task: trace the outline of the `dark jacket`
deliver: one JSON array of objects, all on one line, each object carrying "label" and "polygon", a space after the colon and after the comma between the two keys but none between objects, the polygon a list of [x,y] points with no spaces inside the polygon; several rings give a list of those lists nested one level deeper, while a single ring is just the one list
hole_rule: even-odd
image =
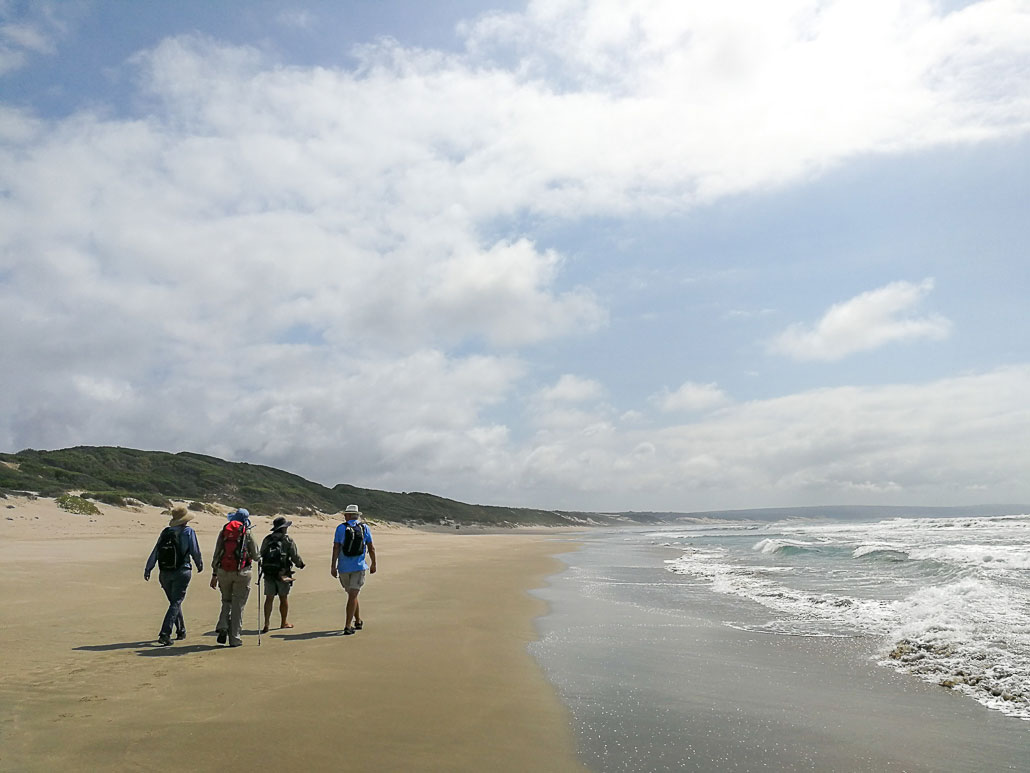
[{"label": "dark jacket", "polygon": [[[167,527],[176,533],[179,543],[180,566],[176,570],[191,569],[191,560],[199,572],[203,570],[203,562],[195,532],[189,525],[183,525]],[[144,575],[149,576],[157,562],[157,553],[160,535],[147,561]]]},{"label": "dark jacket", "polygon": [[[285,567],[284,572],[293,566],[303,569],[305,564],[298,551],[295,541],[287,534],[283,533],[281,538],[283,542],[290,565],[290,567]],[[261,545],[261,554],[264,555],[267,546],[272,538],[278,538],[278,532],[273,532],[264,538]]]}]

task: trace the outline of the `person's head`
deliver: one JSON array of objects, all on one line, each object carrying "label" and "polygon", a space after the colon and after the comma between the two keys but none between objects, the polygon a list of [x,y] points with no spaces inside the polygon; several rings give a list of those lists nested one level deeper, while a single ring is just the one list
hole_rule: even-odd
[{"label": "person's head", "polygon": [[277,516],[273,522],[271,530],[273,532],[280,531],[285,533],[288,528],[292,525],[292,521],[287,520],[284,516]]},{"label": "person's head", "polygon": [[237,508],[236,510],[228,514],[227,518],[230,521],[237,520],[249,526],[250,523],[249,518],[250,512],[244,508]]},{"label": "person's head", "polygon": [[347,505],[344,513],[345,515],[345,519],[349,521],[352,520],[356,520],[360,518],[362,514],[357,505],[352,503],[351,505]]},{"label": "person's head", "polygon": [[177,526],[184,525],[193,519],[194,516],[190,513],[186,507],[181,505],[177,505],[171,510],[169,526]]}]

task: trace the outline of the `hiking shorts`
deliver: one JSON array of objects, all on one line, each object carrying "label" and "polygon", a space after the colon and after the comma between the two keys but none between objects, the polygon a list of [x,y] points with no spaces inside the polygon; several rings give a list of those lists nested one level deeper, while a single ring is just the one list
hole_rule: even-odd
[{"label": "hiking shorts", "polygon": [[339,573],[339,579],[340,583],[344,590],[360,590],[365,581],[366,571],[353,571],[355,572]]},{"label": "hiking shorts", "polygon": [[264,595],[269,596],[285,596],[289,594],[292,587],[292,583],[283,581],[277,577],[271,577],[267,575],[263,577],[264,585]]}]

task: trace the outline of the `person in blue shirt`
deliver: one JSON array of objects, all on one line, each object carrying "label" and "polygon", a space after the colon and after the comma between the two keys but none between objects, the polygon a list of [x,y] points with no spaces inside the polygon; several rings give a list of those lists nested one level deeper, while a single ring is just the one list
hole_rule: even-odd
[{"label": "person in blue shirt", "polygon": [[174,624],[177,632],[176,640],[186,639],[186,630],[181,609],[192,575],[191,562],[196,565],[197,571],[203,571],[203,563],[195,531],[186,524],[194,518],[184,506],[176,506],[171,512],[170,522],[159,538],[146,563],[144,574],[144,579],[148,582],[155,566],[158,562],[162,539],[168,533],[176,548],[174,553],[170,553],[174,558],[175,567],[160,568],[159,580],[167,598],[169,605],[163,620],[158,639],[159,643],[164,646],[172,645],[171,633]]},{"label": "person in blue shirt", "polygon": [[[376,555],[370,531],[366,523],[358,520],[362,514],[356,505],[348,505],[345,510],[346,522],[339,525],[335,531],[332,557],[331,574],[334,578],[338,578],[348,596],[346,608],[344,635],[351,635],[363,627],[363,621],[360,615],[358,595],[365,581],[366,572],[373,575],[376,571]],[[345,545],[350,549],[353,542],[357,546],[353,549],[345,550]]]}]

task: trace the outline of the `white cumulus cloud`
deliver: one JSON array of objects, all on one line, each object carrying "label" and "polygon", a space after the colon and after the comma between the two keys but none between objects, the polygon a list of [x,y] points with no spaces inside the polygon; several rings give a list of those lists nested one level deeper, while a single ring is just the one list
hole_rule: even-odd
[{"label": "white cumulus cloud", "polygon": [[[904,460],[923,453],[959,480],[958,439],[942,451],[940,435],[865,434],[884,417],[903,419],[944,386],[862,393],[861,411],[836,392],[738,406],[714,384],[686,383],[657,399],[660,409],[705,413],[693,423],[654,428],[646,406],[607,405],[604,385],[571,375],[522,402],[538,349],[557,339],[603,331],[609,312],[589,287],[591,254],[577,255],[577,271],[534,227],[640,214],[659,216],[731,195],[802,181],[858,156],[1022,136],[1030,129],[1030,8],[1015,0],[985,0],[948,13],[931,0],[732,0],[728,2],[535,0],[521,13],[488,15],[464,28],[466,48],[457,53],[412,48],[384,38],[356,50],[357,67],[296,66],[254,48],[195,35],[168,38],[127,61],[120,106],[49,119],[9,105],[0,107],[0,318],[6,348],[0,376],[0,446],[11,449],[88,443],[202,451],[283,466],[324,481],[428,490],[485,501],[570,504],[606,490],[624,506],[640,493],[666,502],[703,489],[837,492],[836,486],[915,486],[917,474]],[[895,341],[944,337],[948,321],[916,310],[933,284],[894,283],[835,306],[816,325],[786,330],[774,347],[791,357],[830,360]],[[0,36],[0,72],[50,48],[61,24],[7,20]],[[975,382],[978,397],[1026,378],[1021,372]],[[1026,458],[1022,446],[999,443],[1011,456],[999,476]],[[801,406],[815,403],[824,423],[804,422]],[[976,461],[967,483],[991,483]],[[526,429],[507,424],[524,407]],[[825,462],[836,448],[841,467]]]},{"label": "white cumulus cloud", "polygon": [[655,401],[664,412],[695,412],[704,411],[724,405],[729,402],[729,398],[715,383],[703,384],[687,381],[674,391],[665,390],[653,397]]},{"label": "white cumulus cloud", "polygon": [[597,399],[603,396],[604,390],[602,385],[597,381],[580,377],[570,374],[563,374],[553,386],[541,390],[538,396],[541,400],[550,402],[557,401],[574,403]]},{"label": "white cumulus cloud", "polygon": [[939,340],[949,337],[951,322],[939,314],[914,315],[917,305],[933,290],[933,280],[928,279],[918,284],[901,281],[861,294],[847,301],[833,305],[813,327],[795,323],[770,342],[769,350],[800,360],[835,361],[857,352],[873,350],[890,343],[920,339]]}]

